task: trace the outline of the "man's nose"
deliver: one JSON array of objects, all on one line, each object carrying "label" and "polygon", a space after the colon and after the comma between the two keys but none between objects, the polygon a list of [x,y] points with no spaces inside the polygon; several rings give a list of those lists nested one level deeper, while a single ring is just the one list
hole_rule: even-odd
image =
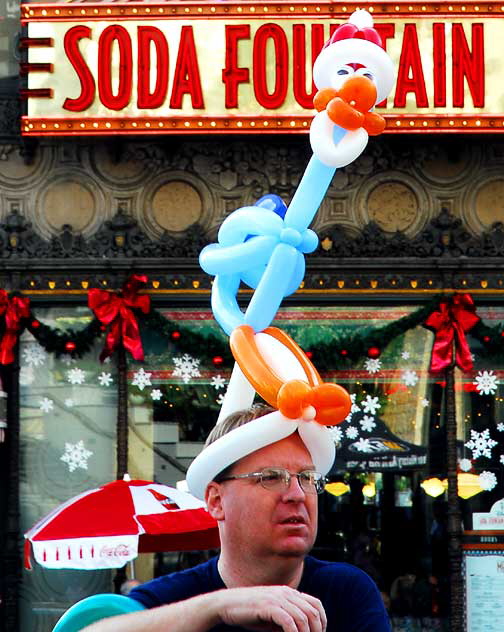
[{"label": "man's nose", "polygon": [[284,494],[284,499],[297,501],[300,500],[304,500],[306,493],[302,487],[297,476],[291,475],[290,481]]}]

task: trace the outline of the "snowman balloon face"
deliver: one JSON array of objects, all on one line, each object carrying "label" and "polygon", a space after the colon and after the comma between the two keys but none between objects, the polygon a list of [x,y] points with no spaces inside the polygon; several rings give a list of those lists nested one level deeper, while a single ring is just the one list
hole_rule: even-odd
[{"label": "snowman balloon face", "polygon": [[310,141],[314,155],[324,164],[331,167],[343,167],[357,158],[366,147],[369,136],[380,134],[385,127],[385,120],[371,109],[389,94],[394,82],[394,68],[390,58],[381,46],[381,39],[372,26],[372,17],[365,11],[358,11],[351,15],[350,22],[339,27],[316,59],[313,70],[314,82],[319,90],[314,99],[314,106],[318,111],[313,120],[310,130]]}]

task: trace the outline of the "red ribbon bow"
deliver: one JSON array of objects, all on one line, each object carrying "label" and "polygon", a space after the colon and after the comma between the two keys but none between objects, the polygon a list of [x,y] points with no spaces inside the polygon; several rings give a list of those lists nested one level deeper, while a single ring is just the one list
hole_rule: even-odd
[{"label": "red ribbon bow", "polygon": [[2,338],[0,342],[0,364],[4,365],[14,362],[14,349],[17,342],[20,330],[20,320],[30,317],[30,298],[15,296],[9,299],[6,290],[0,289],[0,315],[4,315],[5,326],[5,330]]},{"label": "red ribbon bow", "polygon": [[100,355],[101,362],[113,353],[117,345],[121,342],[125,349],[129,351],[135,360],[144,360],[144,354],[138,324],[134,314],[131,308],[137,308],[146,314],[150,311],[150,298],[146,295],[137,295],[139,285],[147,282],[147,275],[132,275],[126,282],[121,292],[117,293],[99,289],[91,289],[88,294],[88,304],[96,316],[103,325],[109,326],[106,337],[105,345]]},{"label": "red ribbon bow", "polygon": [[481,320],[476,314],[476,309],[472,297],[468,294],[455,294],[448,300],[443,300],[439,306],[439,311],[435,311],[429,316],[424,325],[435,332],[435,339],[432,352],[430,369],[434,372],[438,372],[450,366],[453,361],[453,343],[455,343],[455,363],[462,371],[467,372],[473,369],[472,356],[465,335],[471,329]]}]

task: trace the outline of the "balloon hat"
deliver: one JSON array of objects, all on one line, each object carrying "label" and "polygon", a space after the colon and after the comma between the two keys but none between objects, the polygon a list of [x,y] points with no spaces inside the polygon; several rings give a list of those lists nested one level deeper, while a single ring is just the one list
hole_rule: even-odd
[{"label": "balloon hat", "polygon": [[[277,410],[232,430],[209,445],[194,460],[186,475],[190,491],[199,498],[204,498],[206,486],[220,472],[241,458],[265,446],[298,432],[310,453],[317,471],[327,474],[334,460],[335,448],[327,426],[341,423],[350,412],[351,401],[347,392],[337,384],[323,382],[310,360],[288,335],[270,325],[283,299],[297,290],[304,276],[305,266],[304,255],[314,251],[319,243],[316,233],[308,228],[330,184],[336,168],[347,165],[358,157],[366,147],[369,135],[381,134],[385,126],[385,120],[371,109],[391,91],[394,79],[392,62],[383,48],[370,14],[364,10],[356,10],[347,22],[336,30],[315,61],[314,80],[318,90],[313,103],[317,111],[310,129],[310,142],[314,153],[288,208],[277,195],[264,195],[256,204],[237,209],[223,223],[218,234],[218,242],[205,247],[200,254],[200,265],[207,273],[215,276],[212,288],[212,308],[215,318],[230,337],[231,350],[236,361],[217,423],[230,414],[251,405],[256,393]],[[242,282],[255,290],[245,312],[239,307],[236,294]]]},{"label": "balloon hat", "polygon": [[[313,365],[298,345],[282,330],[270,327],[257,334],[247,325],[236,328],[231,334],[230,343],[232,352],[239,366],[249,383],[262,398],[278,410],[253,420],[230,431],[205,448],[192,463],[187,474],[187,483],[192,494],[199,498],[204,498],[206,486],[220,472],[248,454],[297,432],[306,446],[318,471],[326,475],[332,465],[335,455],[335,447],[327,427],[342,422],[350,412],[351,402],[349,395],[341,386],[333,383],[324,383]],[[243,404],[237,408],[244,408]]]}]

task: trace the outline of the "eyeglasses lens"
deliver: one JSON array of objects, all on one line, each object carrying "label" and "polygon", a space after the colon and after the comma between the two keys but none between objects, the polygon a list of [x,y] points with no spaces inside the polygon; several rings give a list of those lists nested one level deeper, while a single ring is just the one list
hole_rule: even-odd
[{"label": "eyeglasses lens", "polygon": [[261,485],[267,489],[283,489],[289,486],[292,476],[297,476],[301,488],[307,493],[313,494],[320,493],[323,489],[323,484],[324,478],[318,472],[310,471],[304,471],[297,474],[292,474],[287,470],[280,468],[269,468],[262,471],[261,480]]}]

